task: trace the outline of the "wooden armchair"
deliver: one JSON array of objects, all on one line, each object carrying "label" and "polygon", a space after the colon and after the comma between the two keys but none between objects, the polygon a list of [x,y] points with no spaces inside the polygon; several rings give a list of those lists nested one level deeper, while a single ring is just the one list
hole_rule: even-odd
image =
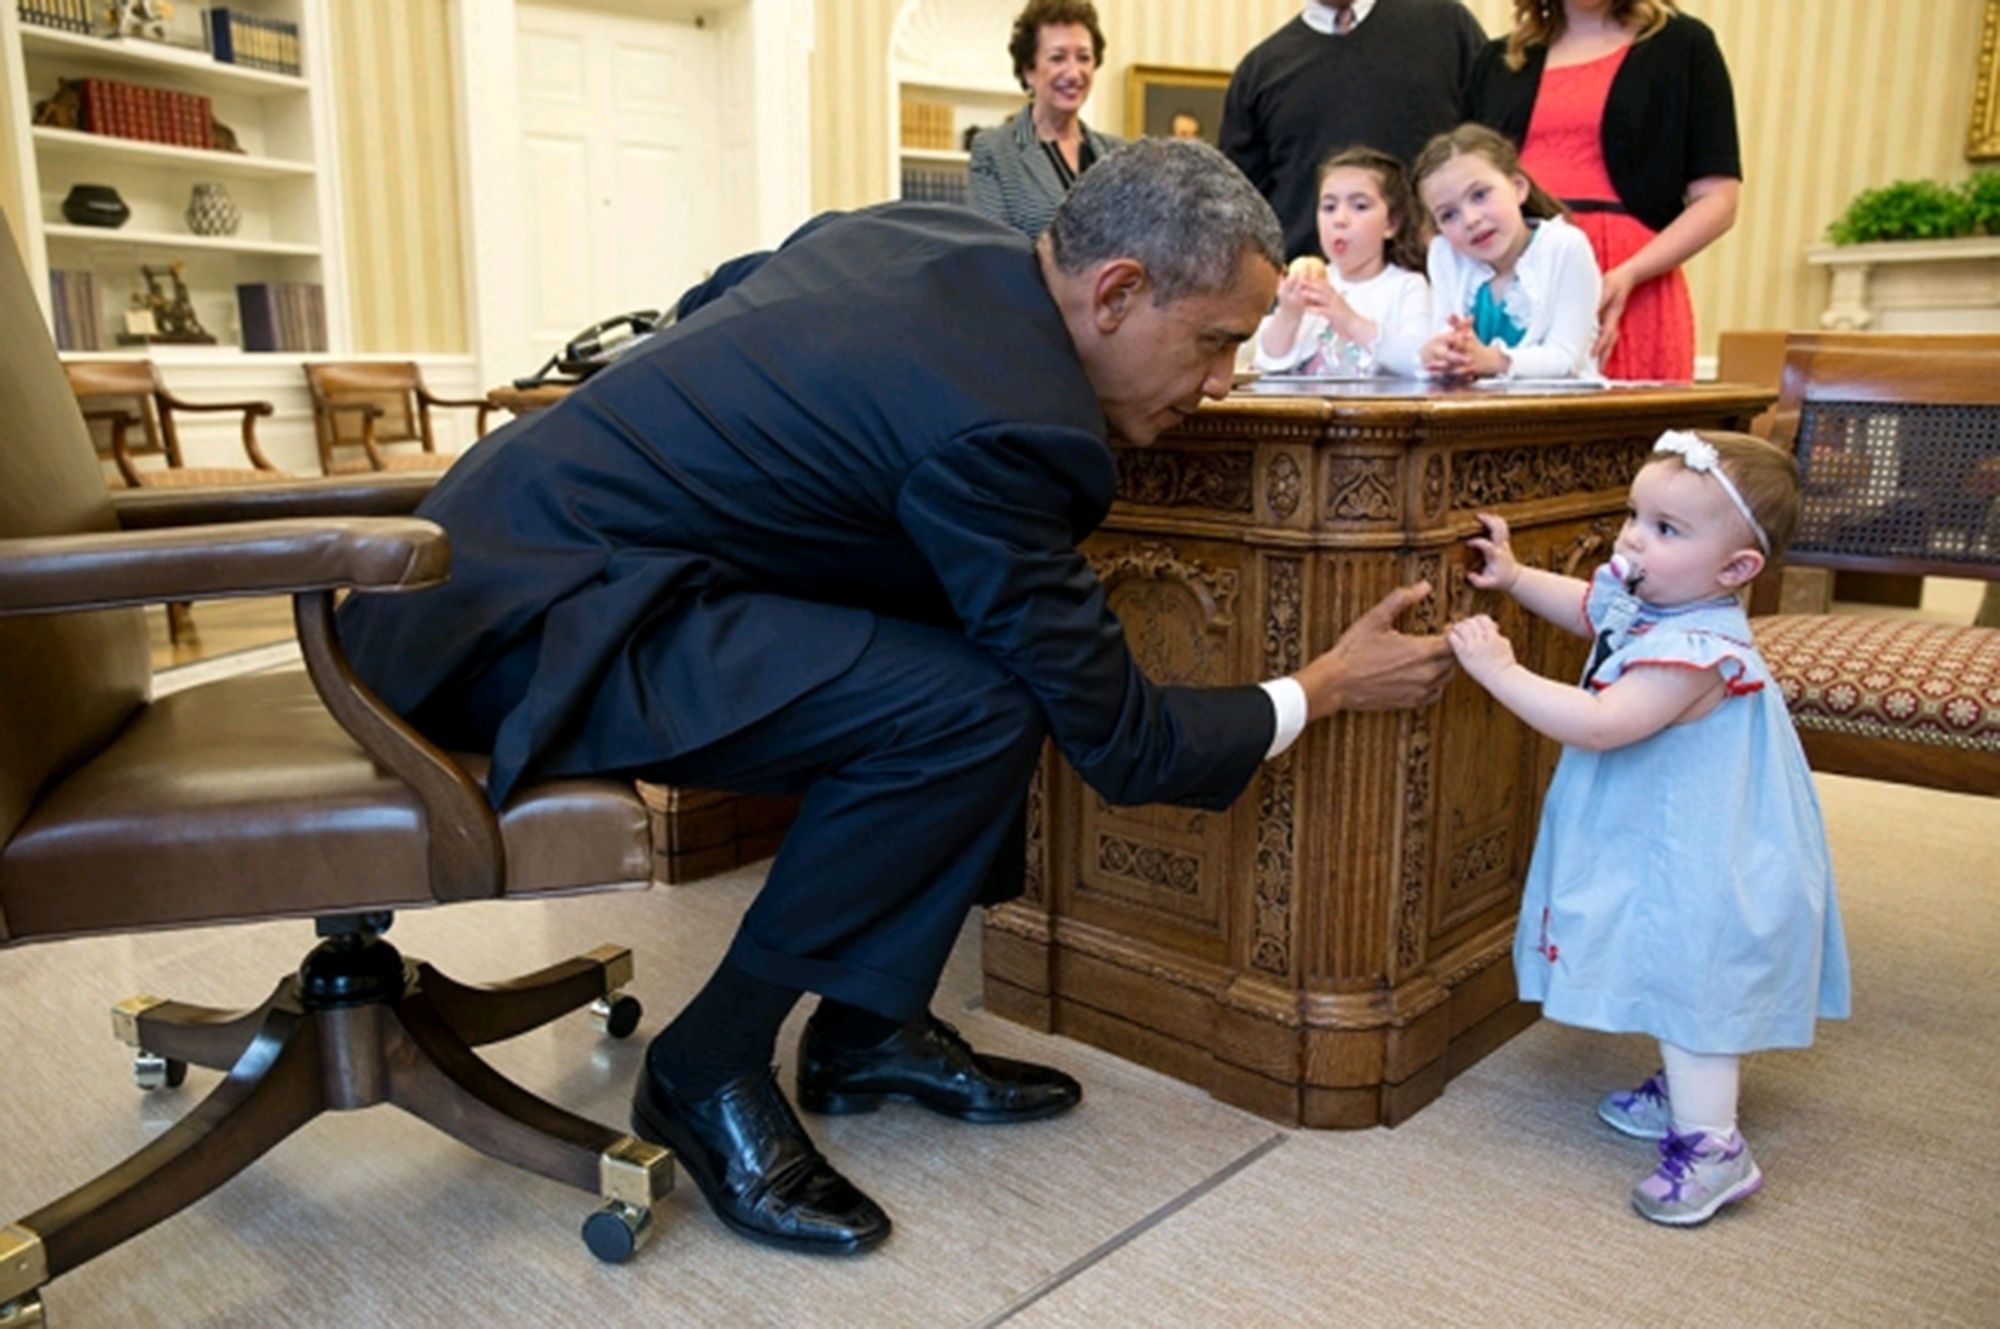
[{"label": "wooden armchair", "polygon": [[[113,1007],[113,1029],[136,1050],[142,1089],[173,1089],[193,1066],[220,1069],[200,1103],[120,1165],[0,1228],[0,1326],[42,1325],[44,1285],[199,1201],[321,1113],[391,1103],[492,1157],[598,1196],[583,1235],[599,1259],[624,1260],[651,1231],[651,1209],[673,1180],[669,1152],[566,1112],[500,1076],[473,1051],[599,1001],[612,1034],[630,1034],[639,1011],[616,991],[631,975],[630,951],[607,946],[498,987],[470,987],[399,953],[385,938],[395,908],[647,884],[652,850],[646,808],[628,782],[570,779],[531,784],[495,813],[481,788],[482,760],[440,751],[384,707],[348,667],[331,620],[335,594],[415,592],[445,578],[449,554],[441,530],[406,515],[429,485],[418,476],[108,493],[12,238],[0,223],[0,564],[0,949],[73,937],[290,917],[315,919],[319,942],[261,1003],[233,1012],[138,996]],[[226,678],[149,700],[144,623],[128,605],[249,594],[293,596],[305,667]],[[6,1093],[36,1093],[35,1076],[9,1066]],[[38,1149],[31,1132],[8,1149]]]},{"label": "wooden armchair", "polygon": [[[256,420],[274,414],[269,401],[191,402],[168,391],[153,360],[130,361],[77,361],[64,363],[66,377],[103,454],[109,454],[125,484],[131,488],[258,483],[289,478],[263,454],[256,437]],[[176,412],[241,412],[242,445],[251,466],[188,468],[174,417]],[[163,456],[165,465],[141,468],[136,458],[151,455]]]},{"label": "wooden armchair", "polygon": [[[440,471],[456,458],[437,452],[430,411],[432,407],[476,409],[475,437],[485,434],[489,413],[498,407],[490,398],[444,399],[427,391],[416,363],[338,362],[306,364],[305,371],[314,410],[315,433],[323,472],[329,475],[366,471],[409,470]],[[392,444],[416,442],[417,450],[390,448]]]},{"label": "wooden armchair", "polygon": [[[1800,566],[2000,581],[2000,336],[1886,336],[1862,334],[1798,334],[1789,343],[1772,438],[1798,457],[1804,493],[1800,527],[1786,560]],[[1967,792],[2000,793],[2000,628],[1878,616],[1768,612],[1777,607],[1778,569],[1762,576],[1751,597],[1757,641],[1785,693],[1808,756],[1817,769]]]}]

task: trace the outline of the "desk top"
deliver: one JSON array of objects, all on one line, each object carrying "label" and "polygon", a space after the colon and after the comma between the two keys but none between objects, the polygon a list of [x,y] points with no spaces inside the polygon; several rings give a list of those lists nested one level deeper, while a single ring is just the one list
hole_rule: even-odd
[{"label": "desk top", "polygon": [[1258,423],[1292,432],[1302,425],[1344,426],[1445,429],[1488,424],[1623,419],[1669,427],[1678,419],[1691,427],[1733,414],[1747,420],[1775,400],[1770,388],[1740,384],[1598,383],[1578,381],[1482,381],[1468,385],[1447,385],[1435,381],[1377,378],[1362,380],[1310,380],[1276,375],[1239,384],[1226,399],[1205,403],[1199,412],[1170,433],[1171,437],[1199,437],[1215,433],[1259,432]]}]

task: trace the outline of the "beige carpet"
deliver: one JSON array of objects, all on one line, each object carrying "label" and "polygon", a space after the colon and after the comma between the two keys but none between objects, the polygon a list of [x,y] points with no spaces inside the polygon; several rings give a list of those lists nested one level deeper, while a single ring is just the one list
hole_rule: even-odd
[{"label": "beige carpet", "polygon": [[[2000,803],[1828,778],[1822,781],[1854,953],[1858,1012],[1810,1051],[1757,1058],[1747,1075],[1744,1124],[1770,1180],[1762,1194],[1696,1232],[1653,1229],[1626,1210],[1624,1195],[1648,1154],[1594,1122],[1593,1097],[1653,1069],[1647,1044],[1540,1024],[1452,1084],[1444,1097],[1397,1131],[1290,1133],[1088,1047],[1019,1030],[977,1008],[977,936],[959,948],[939,1006],[985,1047],[1064,1063],[1087,1082],[1086,1108],[1056,1123],[980,1131],[900,1109],[822,1124],[827,1151],[896,1215],[893,1241],[859,1262],[782,1256],[726,1236],[688,1187],[661,1212],[663,1236],[628,1267],[598,1266],[575,1237],[588,1197],[499,1167],[387,1109],[320,1120],[209,1199],[50,1287],[47,1306],[58,1329],[146,1326],[560,1326],[1579,1325],[2000,1325]],[[308,926],[289,924],[65,943],[1,951],[0,1222],[11,1221],[152,1138],[216,1079],[198,1070],[179,1093],[139,1096],[103,1012],[136,990],[225,1005],[253,999],[310,943]],[[703,980],[759,876],[755,869],[689,889],[403,914],[393,939],[464,979],[494,980],[611,939],[635,947],[649,1031]],[[541,1094],[609,1122],[619,1122],[642,1042],[603,1045],[576,1016],[496,1050],[495,1062]]]}]

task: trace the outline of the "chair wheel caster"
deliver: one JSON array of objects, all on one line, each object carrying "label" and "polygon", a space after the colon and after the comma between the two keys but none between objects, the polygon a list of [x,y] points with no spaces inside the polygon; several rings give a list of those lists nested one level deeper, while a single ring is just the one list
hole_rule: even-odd
[{"label": "chair wheel caster", "polygon": [[47,1324],[43,1304],[38,1293],[30,1292],[10,1301],[0,1304],[0,1329],[42,1329]]},{"label": "chair wheel caster", "polygon": [[635,1031],[643,1014],[643,1008],[638,999],[627,995],[612,993],[593,1002],[591,1008],[593,1021],[601,1033],[615,1039],[624,1039]]},{"label": "chair wheel caster", "polygon": [[[134,1057],[134,1081],[138,1088],[145,1091],[180,1087],[185,1081],[188,1065],[185,1061],[162,1057],[142,1051]],[[6,1326],[7,1322],[0,1319],[0,1326]]]},{"label": "chair wheel caster", "polygon": [[652,1238],[653,1232],[652,1211],[613,1201],[591,1214],[582,1225],[582,1237],[590,1252],[601,1261],[612,1264],[624,1263]]}]

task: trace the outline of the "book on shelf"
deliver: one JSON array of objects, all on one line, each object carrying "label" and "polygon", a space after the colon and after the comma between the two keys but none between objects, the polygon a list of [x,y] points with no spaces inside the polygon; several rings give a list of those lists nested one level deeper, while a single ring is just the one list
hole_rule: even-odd
[{"label": "book on shelf", "polygon": [[94,273],[87,270],[52,269],[49,273],[53,330],[58,349],[68,351],[93,351],[101,348],[98,312],[98,289]]},{"label": "book on shelf", "polygon": [[207,96],[99,78],[79,79],[79,128],[90,133],[213,151],[212,102]]},{"label": "book on shelf", "polygon": [[968,204],[968,178],[965,171],[947,166],[906,165],[901,172],[901,197],[908,201],[944,203],[963,206]]},{"label": "book on shelf", "polygon": [[272,282],[239,284],[236,289],[243,350],[254,352],[311,352],[327,350],[324,292],[318,283]]},{"label": "book on shelf", "polygon": [[954,112],[950,105],[907,96],[901,100],[901,145],[908,149],[933,150],[951,150],[958,147],[954,134]]},{"label": "book on shelf", "polygon": [[22,22],[36,26],[89,34],[93,29],[90,18],[91,0],[18,0],[17,11]]},{"label": "book on shelf", "polygon": [[287,21],[267,18],[224,7],[216,7],[209,10],[210,48],[215,60],[297,77],[302,71],[298,25]]}]

